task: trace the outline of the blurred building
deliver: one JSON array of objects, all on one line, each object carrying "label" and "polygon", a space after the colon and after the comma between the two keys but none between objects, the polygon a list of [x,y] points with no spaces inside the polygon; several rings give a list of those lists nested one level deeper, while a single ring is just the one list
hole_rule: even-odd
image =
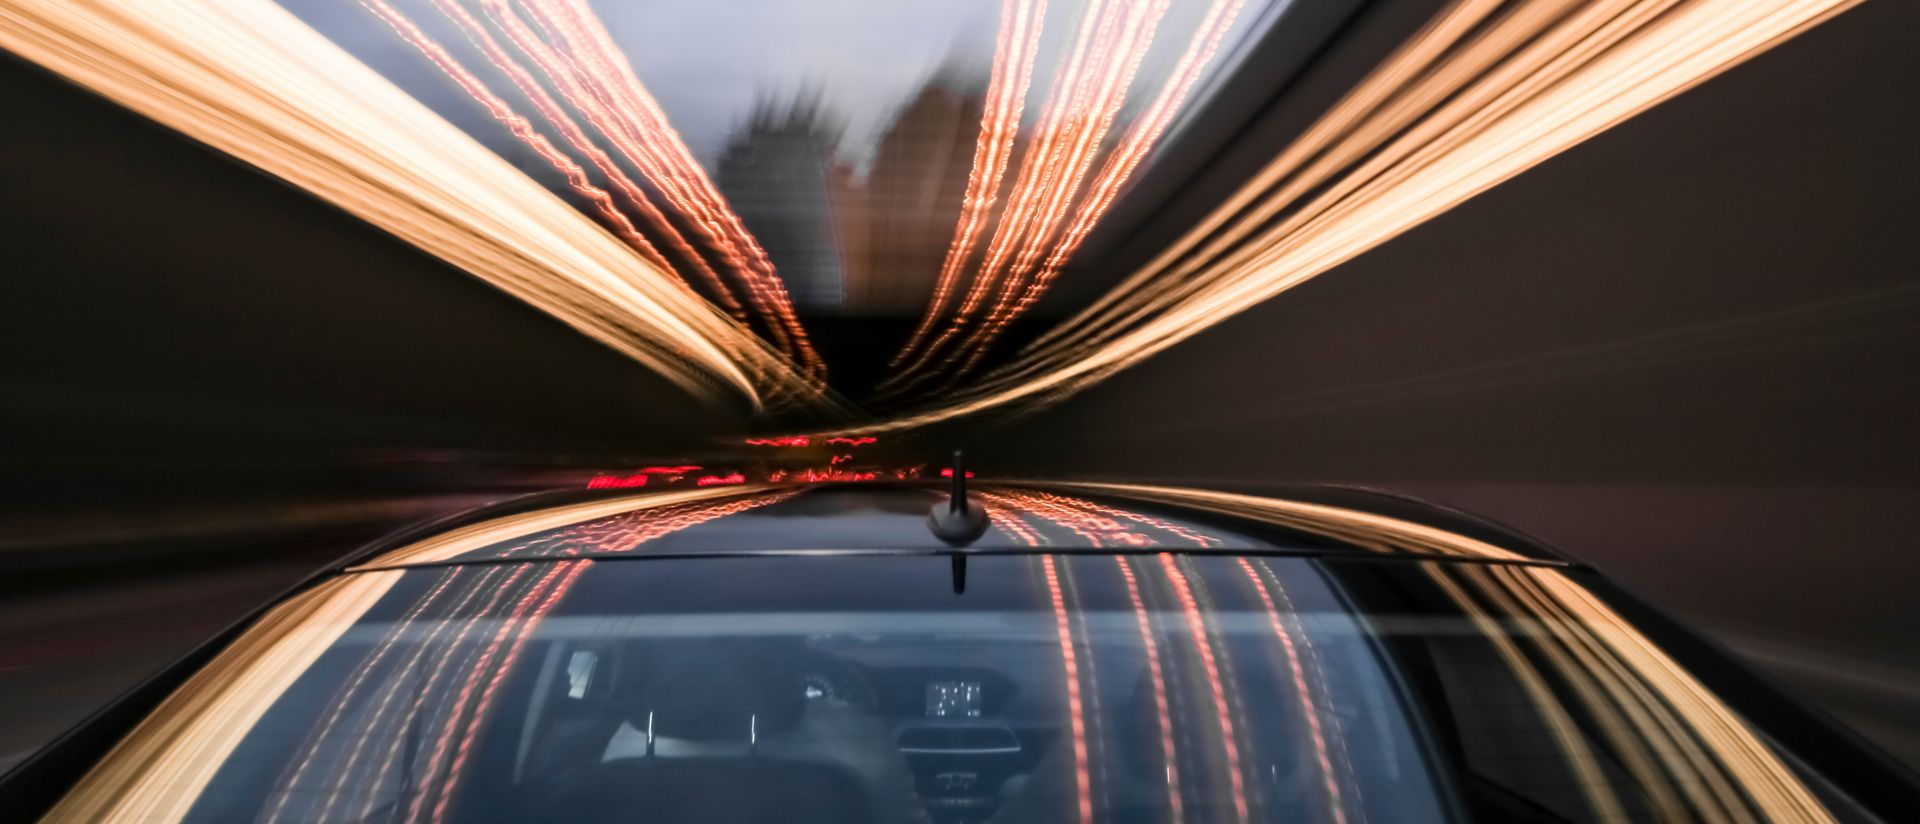
[{"label": "blurred building", "polygon": [[763,99],[747,122],[730,140],[717,165],[716,185],[770,258],[796,305],[806,310],[833,311],[840,309],[846,296],[833,194],[849,174],[835,156],[842,129],[824,109],[819,93],[800,95],[785,104]]},{"label": "blurred building", "polygon": [[846,312],[867,315],[915,315],[924,309],[956,227],[970,172],[984,99],[984,88],[950,69],[934,75],[922,89],[899,110],[878,141],[865,181],[848,181],[849,189],[840,195],[846,219],[842,224]]}]

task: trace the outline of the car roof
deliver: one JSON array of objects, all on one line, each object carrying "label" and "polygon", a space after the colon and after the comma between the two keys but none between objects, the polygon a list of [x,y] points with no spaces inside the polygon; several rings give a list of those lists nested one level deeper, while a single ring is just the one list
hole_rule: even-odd
[{"label": "car roof", "polygon": [[1281,497],[1164,486],[1084,482],[978,483],[969,495],[987,508],[993,521],[986,535],[962,549],[945,545],[926,528],[926,512],[945,497],[944,486],[927,483],[888,483],[726,486],[620,494],[573,492],[533,496],[474,511],[409,532],[368,549],[343,567],[355,571],[432,565],[503,562],[584,557],[597,559],[780,554],[902,554],[1216,551],[1284,555],[1342,555],[1404,559],[1430,558],[1505,563],[1571,565],[1567,557],[1518,532],[1413,500],[1352,488],[1310,488]]}]

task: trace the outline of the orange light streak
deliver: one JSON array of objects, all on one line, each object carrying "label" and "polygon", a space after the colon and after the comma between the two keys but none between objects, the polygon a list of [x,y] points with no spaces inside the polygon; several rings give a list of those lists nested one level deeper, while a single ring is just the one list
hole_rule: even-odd
[{"label": "orange light streak", "polygon": [[1347,818],[1335,774],[1327,738],[1322,728],[1319,706],[1314,698],[1290,631],[1283,625],[1280,612],[1265,582],[1245,557],[1236,560],[1252,584],[1265,610],[1271,630],[1280,641],[1299,700],[1303,717],[1307,720],[1317,762],[1320,767],[1330,813],[1335,824],[1345,824]]},{"label": "orange light streak", "polygon": [[712,502],[695,501],[624,513],[573,524],[544,535],[531,536],[504,546],[493,554],[500,558],[576,557],[589,554],[629,552],[659,538],[720,518],[779,502],[798,494],[798,490],[785,490]]},{"label": "orange light streak", "polygon": [[1056,628],[1068,692],[1068,709],[1075,764],[1078,819],[1082,824],[1092,824],[1093,810],[1087,741],[1077,659],[1071,634],[1070,623],[1053,555],[1040,556],[1056,620]]},{"label": "orange light streak", "polygon": [[1004,300],[1014,293],[1009,289],[984,326],[959,348],[971,351],[957,375],[969,374],[1007,326],[1030,308],[1045,293],[1066,262],[1112,205],[1120,190],[1167,129],[1217,51],[1221,41],[1242,10],[1245,0],[1214,0],[1168,80],[1146,112],[1135,121],[1121,141],[1105,159],[1073,221],[1052,250],[1040,270],[1015,303]]},{"label": "orange light streak", "polygon": [[1120,521],[1102,514],[1069,506],[1056,496],[1026,492],[1017,492],[1010,495],[1027,508],[1088,538],[1093,546],[1131,546],[1136,547],[1151,546],[1154,542],[1146,536],[1132,530]]},{"label": "orange light streak", "polygon": [[[409,627],[444,594],[452,583],[460,577],[462,570],[456,569],[447,573],[394,623],[394,628],[385,634],[368,658],[356,668],[353,676],[334,701],[324,719],[310,738],[312,742],[326,742],[340,722],[346,710],[383,659],[396,648],[405,628]],[[262,819],[268,823],[278,821],[293,793],[311,767],[319,748],[311,744],[282,781],[283,792],[278,793],[273,807]],[[473,590],[467,590],[464,595],[471,597]]]},{"label": "orange light streak", "polygon": [[[592,564],[588,560],[558,563],[549,576],[560,575],[536,607],[521,620],[521,607],[516,607],[514,616],[504,623],[493,641],[496,648],[511,633],[512,637],[506,652],[481,693],[462,734],[446,778],[440,785],[440,797],[433,810],[431,821],[442,822],[463,773],[473,742],[502,681],[517,661],[531,636],[531,631],[571,588],[581,574]],[[530,601],[545,583],[544,579],[522,602]],[[415,801],[416,808],[425,795],[417,795]],[[467,693],[463,691],[460,701],[465,702]]]},{"label": "orange light streak", "polygon": [[1221,540],[1180,526],[1165,520],[1126,510],[1102,505],[1083,499],[1042,492],[1036,494],[1043,500],[1105,516],[1122,518],[1175,535],[1200,547],[1214,547],[1224,544]]},{"label": "orange light streak", "polygon": [[1035,142],[1028,150],[985,259],[952,321],[916,360],[881,385],[907,389],[919,383],[914,378],[952,338],[968,328],[974,314],[998,286],[1007,302],[1016,294],[1035,261],[1056,230],[1118,111],[1167,5],[1166,0],[1128,2],[1093,0],[1085,11],[1071,54],[1057,71]]},{"label": "orange light streak", "polygon": [[550,46],[527,27],[519,13],[503,0],[481,0],[492,18],[556,85],[565,86],[571,93],[563,94],[673,202],[749,287],[749,298],[776,318],[768,326],[785,350],[796,351],[806,369],[817,377],[825,368],[793,313],[791,302],[768,257],[699,166],[591,9],[581,0],[520,0],[519,7],[555,41]]},{"label": "orange light streak", "polygon": [[1002,499],[1000,509],[1003,517],[990,519],[992,526],[1002,529],[1027,546],[1034,547],[1051,544],[1045,537],[1033,529],[1025,522],[1024,516],[1016,509]]},{"label": "orange light streak", "polygon": [[896,368],[922,343],[942,314],[962,270],[972,254],[979,233],[996,200],[1020,124],[1046,12],[1046,0],[1003,0],[988,90],[961,213],[925,314],[909,339],[888,365]]},{"label": "orange light streak", "polygon": [[[386,723],[402,728],[416,717],[431,693],[432,687],[448,669],[451,654],[471,628],[473,619],[496,606],[506,596],[506,586],[493,586],[506,571],[485,570],[464,583],[461,597],[450,606],[445,618],[433,621],[425,637],[416,644],[405,662],[386,678],[372,716],[358,726],[359,731],[378,727],[386,720],[388,711],[400,696],[405,678],[423,665],[434,644],[445,631],[451,633],[446,655],[437,658],[430,675],[398,720]],[[331,818],[334,805],[358,792],[371,797],[388,774],[397,756],[399,741],[393,740],[378,763],[369,760],[366,769],[378,769],[371,782],[356,779],[356,767],[373,743],[372,736],[350,734],[353,744],[344,763],[331,773],[331,783],[323,793],[326,801],[310,820],[324,822]],[[462,621],[458,620],[460,611],[489,593],[491,598]],[[316,737],[310,744],[308,759],[328,742]],[[407,625],[396,625],[390,632],[401,637],[413,628]],[[297,785],[289,784],[284,789],[290,794],[299,792]],[[336,704],[350,703],[350,697],[335,698]]]},{"label": "orange light streak", "polygon": [[[481,1],[489,17],[515,46],[539,68],[563,98],[655,183],[660,183],[657,162],[647,162],[658,154],[641,149],[632,139],[632,132],[624,131],[619,112],[601,104],[599,99],[587,92],[567,61],[535,33],[514,10],[502,2]],[[792,332],[795,327],[789,325],[774,304],[775,299],[757,272],[750,270],[730,247],[721,248],[722,256],[747,285],[749,299],[758,311],[771,318],[768,330],[776,346],[789,357],[800,357]],[[674,205],[683,214],[687,214],[691,204],[677,199]],[[671,188],[661,187],[670,200],[675,200]],[[696,228],[710,227],[710,223],[695,221]]]},{"label": "orange light streak", "polygon": [[[744,311],[724,282],[631,178],[597,144],[589,138],[541,84],[507,53],[481,22],[452,0],[434,0],[434,5],[480,49],[488,61],[506,75],[575,151],[587,157],[595,166],[647,220],[649,225],[693,266],[729,314],[741,323],[747,321]],[[638,233],[624,214],[615,209],[604,191],[587,184],[597,196],[587,193],[623,233]],[[361,0],[399,30],[404,18],[383,0]],[[426,51],[425,37],[409,21],[401,35]],[[642,237],[651,259],[668,272],[676,270]],[[477,97],[485,87],[469,75],[459,83]],[[437,64],[454,61],[435,43],[431,56]],[[569,176],[581,173],[577,165],[567,159]],[[505,104],[486,92],[503,109]],[[480,86],[479,94],[469,86]]]},{"label": "orange light streak", "polygon": [[788,393],[825,402],[808,382],[745,330],[604,228],[268,0],[10,0],[0,22],[0,46],[67,79],[288,182],[508,293],[664,376],[702,402],[742,398],[752,405]]},{"label": "orange light streak", "polygon": [[1159,559],[1185,614],[1189,630],[1195,640],[1209,684],[1211,697],[1219,724],[1219,729],[1238,821],[1248,821],[1248,805],[1241,768],[1240,755],[1218,662],[1196,599],[1183,572],[1169,554],[1159,554]]},{"label": "orange light streak", "polygon": [[1856,0],[1561,0],[1512,6],[1510,16],[1493,16],[1511,5],[1482,0],[1458,0],[1192,231],[1108,295],[965,393],[929,410],[867,428],[871,433],[924,425],[1010,404],[1046,405],[1092,386],[1224,320],[1304,282],[1857,4]]},{"label": "orange light streak", "polygon": [[1159,729],[1172,824],[1181,824],[1184,819],[1184,802],[1179,786],[1176,749],[1170,710],[1156,637],[1136,577],[1126,557],[1117,555],[1114,560],[1124,579],[1141,637],[1146,656]]},{"label": "orange light streak", "polygon": [[[386,695],[374,716],[361,724],[355,742],[356,752],[376,737],[370,732],[385,729],[406,729],[419,718],[422,725],[430,724],[434,714],[420,715],[430,700],[447,698],[438,688],[444,681],[450,687],[459,677],[453,674],[466,667],[465,679],[469,684],[475,673],[484,671],[484,663],[476,655],[460,656],[456,651],[475,637],[478,630],[513,593],[513,586],[527,571],[523,568],[504,575],[483,575],[466,585],[475,594],[488,593],[488,602],[464,617],[452,612],[434,625],[425,641],[418,645],[413,662],[419,664],[433,649],[432,641],[448,625],[455,630],[442,651],[432,659],[428,676],[413,693],[413,699],[399,718],[382,724],[390,699],[406,691],[404,672],[388,679]],[[399,760],[406,735],[389,735],[386,750],[371,781],[357,780],[349,766],[338,771],[328,801],[316,821],[327,822],[332,805],[337,799],[358,792],[364,799],[354,821],[365,821],[379,801],[379,789]],[[437,760],[414,779],[426,794],[437,780]],[[448,723],[452,723],[460,712],[461,702],[451,702],[446,709]]]},{"label": "orange light streak", "polygon": [[362,5],[384,21],[404,40],[415,47],[513,134],[563,175],[573,190],[593,203],[597,211],[613,225],[615,233],[651,263],[668,273],[677,274],[671,265],[615,205],[606,191],[588,181],[583,169],[551,144],[545,136],[534,130],[526,118],[519,115],[453,58],[444,48],[383,0],[362,0]]}]

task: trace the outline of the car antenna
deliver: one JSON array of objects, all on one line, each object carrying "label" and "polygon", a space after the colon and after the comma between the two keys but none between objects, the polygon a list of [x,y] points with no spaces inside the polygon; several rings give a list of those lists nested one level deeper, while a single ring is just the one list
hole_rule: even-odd
[{"label": "car antenna", "polygon": [[[954,547],[965,547],[981,537],[989,528],[989,516],[984,506],[973,504],[969,501],[966,488],[967,476],[963,462],[963,451],[956,449],[953,454],[950,493],[947,501],[936,503],[929,512],[928,527],[942,542]],[[964,589],[964,561],[956,554],[955,559],[955,589],[958,593]]]}]

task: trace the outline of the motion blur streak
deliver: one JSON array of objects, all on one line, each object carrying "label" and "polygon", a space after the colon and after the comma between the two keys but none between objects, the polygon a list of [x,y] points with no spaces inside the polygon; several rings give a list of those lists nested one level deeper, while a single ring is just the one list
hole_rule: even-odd
[{"label": "motion blur streak", "polygon": [[[489,651],[489,663],[494,649],[507,642],[506,651],[492,671],[471,710],[445,780],[439,786],[439,799],[433,809],[430,821],[443,821],[461,777],[474,741],[503,679],[520,657],[535,625],[556,605],[590,563],[586,561],[558,563],[541,582],[546,589],[531,613],[521,618],[525,605],[531,603],[540,589],[528,594],[515,609],[514,617],[519,623],[515,626],[502,625]],[[474,685],[474,680],[470,677],[459,699],[464,704]],[[420,795],[415,798],[416,808],[426,796]]]},{"label": "motion blur streak", "polygon": [[757,407],[768,393],[808,392],[809,384],[757,339],[574,209],[277,6],[265,0],[12,0],[0,8],[0,45],[91,90],[287,181],[495,286],[654,370],[703,399],[720,401],[729,387]]},{"label": "motion blur streak", "polygon": [[1042,405],[1058,401],[1377,246],[1555,155],[1784,41],[1860,0],[1630,0],[1528,3],[1489,23],[1499,3],[1462,1],[1443,13],[1208,218],[1110,294],[949,403],[869,427],[881,431],[918,426],[1015,403]]},{"label": "motion blur streak", "polygon": [[799,494],[800,490],[794,489],[747,496],[718,502],[703,501],[674,504],[633,511],[570,525],[508,544],[493,554],[500,558],[523,558],[578,556],[595,553],[615,553],[631,551],[645,543],[675,532],[726,516],[780,502]]},{"label": "motion blur streak", "polygon": [[382,555],[370,562],[383,567],[448,561],[468,553],[539,532],[567,527],[580,521],[698,501],[713,501],[768,491],[764,486],[737,485],[727,487],[640,494],[542,509],[537,511],[506,516],[454,529]]},{"label": "motion blur streak", "polygon": [[967,328],[974,314],[997,288],[1010,295],[1021,287],[1025,275],[1055,230],[1119,110],[1138,67],[1168,6],[1166,0],[1119,0],[1109,3],[1093,0],[1086,9],[1069,56],[1056,71],[1033,143],[1026,151],[1003,214],[968,291],[948,325],[910,364],[894,374],[886,384],[911,389],[946,343]]},{"label": "motion blur streak", "polygon": [[[1329,740],[1322,728],[1321,711],[1310,686],[1293,639],[1294,633],[1284,626],[1281,612],[1268,585],[1246,557],[1236,559],[1262,603],[1270,628],[1280,643],[1301,706],[1302,716],[1307,722],[1318,766],[1321,772],[1331,818],[1337,824],[1345,824],[1346,816],[1330,753]],[[1284,599],[1284,593],[1275,581],[1275,590]],[[1287,614],[1297,620],[1297,614],[1288,608]]]},{"label": "motion blur streak", "polygon": [[1104,161],[1076,212],[1073,222],[1054,244],[1039,272],[1014,301],[1014,290],[1008,290],[987,321],[974,335],[957,346],[968,355],[958,375],[970,374],[1005,328],[1029,309],[1047,289],[1061,269],[1112,204],[1120,190],[1172,122],[1241,11],[1245,0],[1214,0],[1175,68],[1172,75],[1145,113],[1138,118]]},{"label": "motion blur streak", "polygon": [[[362,4],[389,25],[404,40],[415,47],[513,134],[563,175],[572,189],[593,204],[597,212],[613,225],[615,233],[645,258],[663,271],[673,273],[673,267],[616,206],[608,193],[588,180],[583,169],[556,148],[523,117],[514,112],[507,103],[489,90],[437,42],[430,38],[411,21],[383,0],[363,0]],[[577,151],[579,144],[569,140]],[[534,98],[537,109],[540,101]]]},{"label": "motion blur streak", "polygon": [[[1563,748],[1576,768],[1597,771],[1592,750],[1563,707],[1576,705],[1594,720],[1641,793],[1649,798],[1662,819],[1831,821],[1831,817],[1797,775],[1728,708],[1603,602],[1558,571],[1538,568],[1446,567],[1428,564],[1427,573],[1478,625],[1494,627],[1497,615],[1520,619],[1540,629],[1537,634],[1495,639],[1500,652],[1526,684],[1537,710],[1554,722]],[[1598,814],[1622,810],[1614,785],[1602,778],[1586,788]],[[1543,661],[1554,669],[1552,680],[1535,670],[1532,660]],[[1553,694],[1551,683],[1566,684],[1573,700]],[[1539,653],[1531,659],[1520,647],[1522,641]],[[1673,794],[1668,784],[1685,791],[1685,799]]]},{"label": "motion blur streak", "polygon": [[[572,149],[592,161],[596,170],[648,219],[648,223],[693,265],[720,303],[736,321],[746,322],[743,310],[719,277],[691,248],[645,193],[592,141],[538,83],[498,45],[497,41],[466,10],[447,0],[435,0],[442,14],[461,28],[497,69],[506,74],[541,114],[565,139]],[[421,50],[475,99],[480,100],[498,120],[507,116],[514,133],[537,150],[568,177],[574,189],[590,199],[600,213],[616,226],[616,233],[664,271],[675,272],[673,265],[641,234],[605,191],[587,181],[579,165],[555,150],[539,135],[454,59],[384,0],[362,0],[362,4],[393,26],[404,38]]]},{"label": "motion blur streak", "polygon": [[1205,620],[1186,573],[1169,553],[1157,556],[1184,613],[1189,632],[1194,641],[1208,681],[1213,708],[1218,720],[1220,739],[1238,821],[1249,821],[1249,811],[1237,739],[1221,672],[1221,661],[1216,655]]},{"label": "motion blur streak", "polygon": [[1160,738],[1161,754],[1166,767],[1170,820],[1173,824],[1182,824],[1184,820],[1184,801],[1181,794],[1174,732],[1172,726],[1172,717],[1159,652],[1159,645],[1134,572],[1127,557],[1117,555],[1114,560],[1124,580],[1145,652],[1148,670],[1147,674],[1154,700]]},{"label": "motion blur streak", "polygon": [[1093,819],[1093,804],[1091,790],[1091,775],[1088,764],[1088,749],[1078,667],[1069,620],[1054,556],[1048,555],[1040,558],[1056,620],[1056,627],[1068,694],[1068,707],[1074,759],[1078,820],[1082,824],[1090,824]]},{"label": "motion blur streak", "polygon": [[1200,547],[1211,547],[1223,545],[1222,541],[1161,519],[1130,511],[1102,505],[1082,499],[1044,493],[1040,493],[1041,499],[1102,515],[1126,519],[1173,535]]},{"label": "motion blur streak", "polygon": [[554,41],[544,42],[523,24],[520,12],[495,0],[486,0],[492,17],[557,86],[580,90],[579,94],[563,94],[652,181],[742,278],[754,303],[776,316],[769,329],[777,340],[797,351],[806,369],[817,378],[825,368],[794,314],[790,300],[767,255],[709,179],[585,0],[521,0],[518,7]]},{"label": "motion blur streak", "polygon": [[1595,754],[1579,732],[1577,724],[1567,711],[1567,707],[1556,699],[1544,676],[1529,660],[1513,639],[1504,634],[1496,617],[1490,614],[1439,568],[1429,567],[1434,579],[1494,646],[1496,651],[1519,682],[1555,739],[1565,761],[1577,777],[1577,784],[1590,803],[1594,816],[1601,820],[1626,820],[1619,801],[1607,788],[1605,779]]},{"label": "motion blur streak", "polygon": [[1411,552],[1493,560],[1523,561],[1529,559],[1509,550],[1425,525],[1354,510],[1288,500],[1206,490],[1140,485],[1081,482],[1060,482],[1041,486],[1106,494],[1191,507],[1261,521],[1335,538],[1353,545],[1382,552]]},{"label": "motion blur streak", "polygon": [[[276,699],[401,579],[400,572],[381,572],[333,579],[272,609],[209,666],[193,676],[115,749],[116,756],[89,774],[42,820],[52,822],[168,822],[182,820],[215,772]],[[167,757],[183,751],[196,753],[194,758]]]},{"label": "motion blur streak", "polygon": [[889,365],[897,368],[920,345],[941,316],[962,268],[971,257],[981,226],[990,213],[1009,162],[1028,91],[1046,9],[1045,0],[1003,0],[988,91],[960,217],[927,308],[919,324]]}]

